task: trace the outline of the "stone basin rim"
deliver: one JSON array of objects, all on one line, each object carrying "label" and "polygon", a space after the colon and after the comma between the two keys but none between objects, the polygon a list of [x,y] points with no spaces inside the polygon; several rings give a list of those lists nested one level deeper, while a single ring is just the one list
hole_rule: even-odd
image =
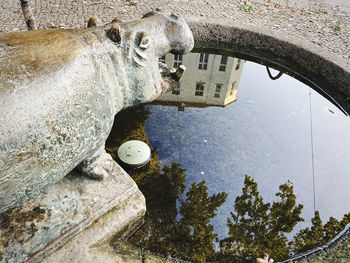
[{"label": "stone basin rim", "polygon": [[[298,38],[288,36],[288,32],[284,35],[272,31],[265,28],[239,23],[232,24],[231,20],[216,20],[205,17],[187,16],[186,19],[192,31],[194,37],[195,43],[193,51],[199,51],[248,59],[255,62],[281,70],[303,82],[310,86],[332,102],[342,111],[348,116],[350,116],[350,63],[343,58],[336,54],[331,53],[319,46],[302,37]],[[291,260],[299,261],[305,259],[310,259],[331,248],[350,234],[350,223],[342,231],[324,245],[303,253],[296,255],[281,263],[289,262]]]},{"label": "stone basin rim", "polygon": [[287,31],[285,35],[278,32],[274,32],[265,28],[253,26],[242,23],[236,23],[233,25],[231,20],[223,20],[219,21],[208,18],[194,17],[185,17],[192,31],[195,41],[194,51],[199,51],[230,56],[238,56],[243,55],[243,57],[255,62],[273,67],[295,77],[313,88],[326,98],[330,100],[348,116],[350,115],[350,64],[343,58],[338,55],[329,53],[328,51],[302,37],[298,38],[289,36]]}]

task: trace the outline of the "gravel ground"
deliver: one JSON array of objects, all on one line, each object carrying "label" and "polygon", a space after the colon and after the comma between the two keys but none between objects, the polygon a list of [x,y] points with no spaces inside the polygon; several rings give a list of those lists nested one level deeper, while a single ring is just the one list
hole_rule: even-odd
[{"label": "gravel ground", "polygon": [[[206,17],[225,21],[229,24],[240,22],[273,30],[280,34],[285,34],[291,37],[304,39],[322,47],[329,52],[341,56],[350,66],[350,0],[328,0],[326,5],[324,0],[257,0],[253,1],[237,0],[148,0],[47,0],[30,0],[33,9],[37,24],[39,28],[60,27],[83,27],[90,16],[97,15],[104,22],[109,22],[116,16],[126,20],[139,17],[146,12],[156,8],[163,8],[172,10],[186,17],[196,16],[205,18]],[[19,0],[1,0],[0,7],[0,32],[26,30],[20,6]]]},{"label": "gravel ground", "polygon": [[[257,0],[253,1],[233,0],[136,0],[29,0],[35,16],[35,21],[39,28],[60,27],[64,28],[75,27],[84,27],[90,16],[96,15],[105,23],[109,22],[116,16],[124,20],[136,18],[147,12],[156,8],[162,8],[172,10],[188,18],[193,17],[212,18],[229,24],[242,23],[272,30],[280,34],[284,34],[290,37],[297,38],[314,43],[330,53],[342,57],[349,66],[350,64],[350,0]],[[26,30],[19,0],[0,0],[0,32],[17,31]],[[330,250],[314,259],[309,261],[313,263],[350,262],[350,234]]]}]

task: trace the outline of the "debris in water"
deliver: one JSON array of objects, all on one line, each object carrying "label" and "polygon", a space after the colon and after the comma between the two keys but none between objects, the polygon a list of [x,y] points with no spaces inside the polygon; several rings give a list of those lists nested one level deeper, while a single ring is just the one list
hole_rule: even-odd
[{"label": "debris in water", "polygon": [[269,255],[267,254],[265,254],[263,259],[261,258],[257,258],[257,263],[273,263],[274,261],[271,257],[269,261]]}]

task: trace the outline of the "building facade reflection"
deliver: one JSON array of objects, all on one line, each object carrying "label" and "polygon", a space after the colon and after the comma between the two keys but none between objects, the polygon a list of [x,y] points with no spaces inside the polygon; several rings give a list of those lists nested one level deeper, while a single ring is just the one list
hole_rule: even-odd
[{"label": "building facade reflection", "polygon": [[226,56],[203,53],[191,53],[186,55],[176,54],[177,55],[168,54],[159,59],[160,61],[176,68],[182,65],[186,66],[186,70],[181,82],[180,88],[167,93],[159,97],[155,102],[162,104],[162,102],[169,104],[179,104],[184,103],[191,106],[220,106],[224,107],[236,101],[237,99],[237,91],[241,75],[245,61],[240,59]]}]

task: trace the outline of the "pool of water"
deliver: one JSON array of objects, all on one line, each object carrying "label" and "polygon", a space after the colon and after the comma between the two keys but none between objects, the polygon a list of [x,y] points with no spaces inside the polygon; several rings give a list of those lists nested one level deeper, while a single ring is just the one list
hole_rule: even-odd
[{"label": "pool of water", "polygon": [[[123,111],[116,116],[114,127],[106,145],[107,150],[116,158],[117,149],[122,142],[132,139],[142,140],[152,147],[152,158],[149,165],[139,170],[129,171],[146,198],[147,208],[144,225],[128,241],[162,256],[169,256],[195,262],[215,261],[226,262],[251,262],[268,252],[276,262],[324,244],[338,233],[350,220],[349,192],[350,182],[350,119],[330,102],[304,84],[284,74],[274,81],[269,77],[265,66],[240,59],[218,55],[193,53],[185,56],[167,55],[163,60],[172,66],[184,64],[187,68],[179,89],[166,94],[155,102]],[[271,70],[271,75],[276,76],[278,72]]]}]

